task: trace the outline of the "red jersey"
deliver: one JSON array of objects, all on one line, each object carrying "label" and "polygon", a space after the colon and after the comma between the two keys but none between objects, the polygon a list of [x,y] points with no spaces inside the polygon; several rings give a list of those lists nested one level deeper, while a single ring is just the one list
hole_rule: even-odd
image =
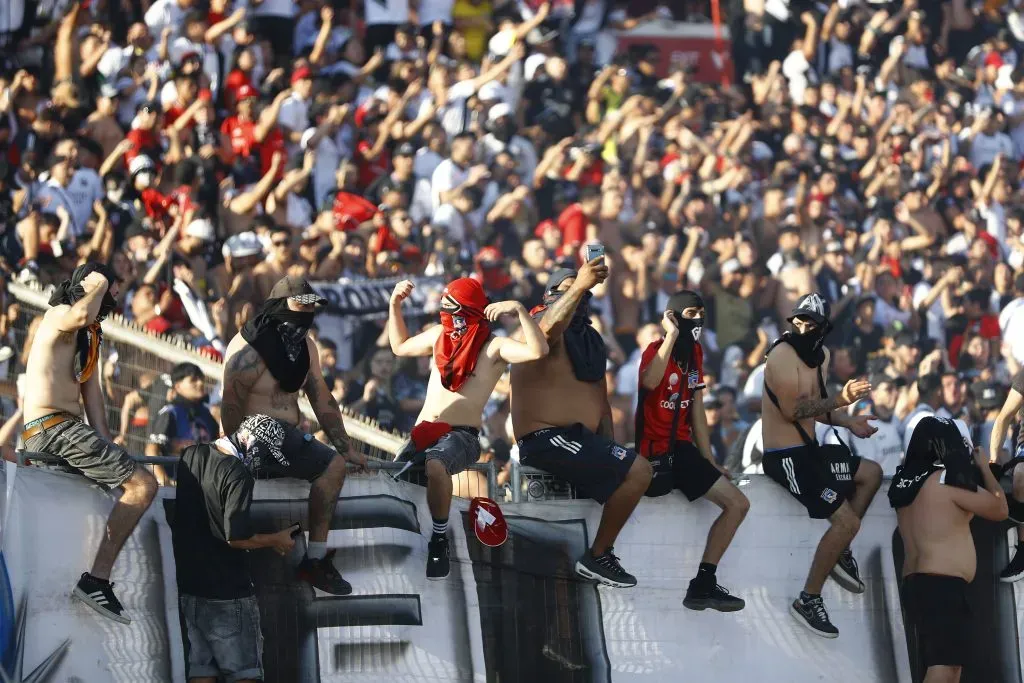
[{"label": "red jersey", "polygon": [[134,158],[140,155],[148,155],[159,168],[162,148],[161,147],[159,135],[155,131],[139,128],[130,130],[126,137],[132,144],[132,147],[125,153],[124,160],[127,166]]},{"label": "red jersey", "polygon": [[[646,457],[663,454],[668,451],[671,438],[671,430],[677,401],[681,400],[676,437],[676,441],[692,441],[689,413],[689,407],[697,392],[705,387],[703,375],[703,349],[699,343],[695,343],[693,357],[690,366],[686,368],[681,367],[674,358],[670,357],[663,378],[655,390],[645,390],[641,383],[636,414],[636,437],[640,454]],[[649,345],[643,353],[639,370],[641,377],[663,344],[663,339]]]},{"label": "red jersey", "polygon": [[[1001,336],[998,317],[987,313],[978,320],[969,323],[966,331],[972,336],[979,336],[987,340],[999,340]],[[965,337],[963,332],[952,337],[949,343],[949,356],[950,364],[957,368]]]},{"label": "red jersey", "polygon": [[[241,119],[237,116],[231,116],[224,120],[221,126],[221,132],[228,137],[233,152],[236,156],[247,159],[258,153],[260,164],[260,176],[265,175],[270,169],[274,153],[283,152],[285,148],[284,137],[279,128],[274,126],[261,143],[257,142],[255,136],[256,122]],[[285,164],[282,164],[278,174],[278,179],[283,178]]]},{"label": "red jersey", "polygon": [[366,189],[381,176],[389,172],[390,164],[390,152],[385,148],[373,161],[367,161],[362,153],[367,152],[374,146],[367,140],[361,140],[357,146],[357,151],[361,153],[356,155],[358,184],[361,189]]},{"label": "red jersey", "polygon": [[557,219],[557,223],[558,227],[562,233],[562,242],[563,246],[570,246],[574,247],[582,244],[586,238],[586,233],[587,227],[590,221],[584,213],[579,203],[574,203],[564,209]]}]

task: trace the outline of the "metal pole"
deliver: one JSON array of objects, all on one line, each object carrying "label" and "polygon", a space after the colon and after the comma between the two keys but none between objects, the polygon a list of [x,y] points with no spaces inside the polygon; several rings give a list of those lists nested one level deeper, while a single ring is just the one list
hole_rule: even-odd
[{"label": "metal pole", "polygon": [[522,492],[521,488],[522,484],[521,479],[521,470],[518,460],[513,460],[511,463],[510,474],[510,480],[512,503],[520,503],[522,498]]}]

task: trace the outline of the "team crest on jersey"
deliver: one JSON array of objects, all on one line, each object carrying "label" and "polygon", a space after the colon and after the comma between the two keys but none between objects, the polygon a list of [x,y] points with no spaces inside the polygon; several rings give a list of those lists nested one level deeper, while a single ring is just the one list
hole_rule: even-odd
[{"label": "team crest on jersey", "polygon": [[698,371],[694,370],[689,372],[687,382],[688,380],[688,388],[693,389],[698,388],[700,384],[699,379],[699,375]]},{"label": "team crest on jersey", "polygon": [[837,492],[829,488],[825,488],[822,492],[821,497],[825,502],[831,504],[837,501],[838,496]]},{"label": "team crest on jersey", "polygon": [[620,460],[624,460],[627,455],[627,450],[620,446],[614,445],[611,451],[613,456]]}]

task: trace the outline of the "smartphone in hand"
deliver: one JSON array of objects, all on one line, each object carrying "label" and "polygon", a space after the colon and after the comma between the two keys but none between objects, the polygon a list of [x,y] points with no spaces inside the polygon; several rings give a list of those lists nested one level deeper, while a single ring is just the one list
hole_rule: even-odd
[{"label": "smartphone in hand", "polygon": [[604,245],[598,244],[588,244],[586,248],[586,262],[591,262],[597,258],[605,256],[605,249]]}]

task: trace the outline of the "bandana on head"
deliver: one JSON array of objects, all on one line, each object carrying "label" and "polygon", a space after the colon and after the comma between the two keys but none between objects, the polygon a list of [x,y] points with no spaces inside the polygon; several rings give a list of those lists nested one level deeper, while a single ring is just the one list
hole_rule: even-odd
[{"label": "bandana on head", "polygon": [[228,438],[236,451],[237,456],[251,473],[255,474],[267,467],[268,463],[272,460],[286,467],[291,465],[282,452],[285,438],[285,431],[279,421],[263,414],[248,416],[241,424],[235,433]]},{"label": "bandana on head", "polygon": [[[108,290],[103,297],[97,317],[93,322],[78,331],[76,337],[76,351],[74,361],[74,371],[77,382],[83,384],[89,380],[97,367],[102,337],[101,321],[116,308],[117,302]],[[85,290],[81,283],[91,272],[99,272],[106,277],[109,283],[113,283],[116,277],[109,268],[94,262],[90,262],[76,268],[71,277],[57,285],[49,300],[49,306],[73,305],[85,296]]]},{"label": "bandana on head", "polygon": [[954,422],[949,419],[927,416],[920,420],[914,429],[904,462],[897,470],[893,478],[888,494],[892,507],[899,508],[912,504],[930,474],[945,469],[943,483],[972,491],[977,490],[977,469],[974,463],[969,445]]},{"label": "bandana on head", "polygon": [[434,359],[440,373],[442,385],[449,391],[457,392],[473,373],[481,350],[492,332],[483,313],[489,302],[482,286],[478,281],[470,278],[461,278],[449,283],[442,295],[440,314],[443,330],[434,347]]},{"label": "bandana on head", "polygon": [[[576,377],[581,382],[596,382],[603,379],[607,364],[607,348],[601,336],[593,327],[590,318],[590,301],[593,295],[588,290],[577,306],[572,319],[565,331],[562,338]],[[540,320],[547,308],[555,303],[565,294],[556,288],[567,279],[576,277],[576,270],[560,269],[553,272],[549,278],[548,287],[543,297],[543,305],[532,310],[531,314],[536,320]]]},{"label": "bandana on head", "polygon": [[689,290],[681,290],[670,297],[668,301],[667,310],[671,311],[680,332],[673,349],[673,357],[679,363],[685,365],[692,359],[694,347],[698,344],[704,325],[704,318],[684,318],[681,313],[688,308],[699,308],[704,309],[705,305],[701,295]]},{"label": "bandana on head", "polygon": [[318,295],[302,280],[295,281],[291,278],[282,278],[270,293],[276,297],[267,299],[257,314],[241,329],[241,335],[260,355],[272,375],[285,392],[294,393],[300,389],[305,381],[310,365],[307,334],[313,323],[316,312],[293,311],[288,306],[289,300],[306,305],[310,304],[323,305],[325,300]]}]

